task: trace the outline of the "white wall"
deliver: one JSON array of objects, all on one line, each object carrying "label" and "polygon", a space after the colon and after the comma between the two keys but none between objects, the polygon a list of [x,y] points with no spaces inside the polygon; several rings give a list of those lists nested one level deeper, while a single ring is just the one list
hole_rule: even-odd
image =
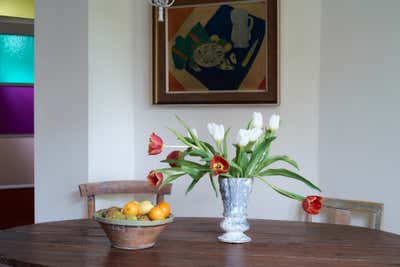
[{"label": "white wall", "polygon": [[400,125],[398,115],[400,110],[398,102],[400,95],[399,65],[400,59],[400,17],[398,13],[400,9],[400,1],[396,0],[375,1],[371,0],[324,0],[322,6],[321,73],[320,109],[320,139],[319,143],[321,183],[329,196],[383,202],[385,205],[384,230],[400,233],[400,215],[398,205],[400,201],[398,190],[400,186],[398,156],[400,149]]},{"label": "white wall", "polygon": [[[166,156],[152,157],[147,156],[148,135],[154,130],[170,144],[177,143],[172,135],[166,130],[166,126],[179,127],[173,116],[178,114],[199,131],[201,136],[208,138],[205,128],[207,122],[216,121],[233,127],[233,134],[247,122],[253,111],[261,111],[267,118],[275,111],[282,115],[284,123],[280,133],[280,139],[275,143],[274,152],[278,154],[286,153],[296,159],[302,167],[302,173],[318,184],[317,169],[318,120],[319,56],[320,32],[320,0],[282,1],[281,40],[281,90],[282,102],[279,107],[256,106],[252,105],[244,106],[151,106],[151,15],[150,8],[146,1],[121,0],[117,2],[102,0],[91,0],[89,6],[89,29],[90,117],[89,144],[90,180],[95,181],[125,177],[133,177],[139,180],[144,180],[149,170],[160,167],[158,160]],[[173,194],[168,200],[177,216],[221,216],[221,200],[215,197],[207,179],[200,183],[188,196],[183,195],[190,179],[184,178],[174,183]],[[295,219],[298,203],[281,197],[262,184],[257,183],[251,201],[249,217],[283,219]],[[311,193],[306,188],[290,183],[283,183],[300,193]],[[109,199],[99,205],[105,206],[109,204]]]},{"label": "white wall", "polygon": [[135,66],[138,62],[134,53],[135,32],[131,29],[134,24],[134,18],[131,14],[136,1],[123,0],[112,4],[108,1],[89,0],[89,131],[89,173],[90,179],[109,178],[122,178],[133,177],[134,171],[134,100],[136,95],[134,87],[135,71]]},{"label": "white wall", "polygon": [[[135,66],[139,63],[135,54],[135,41],[138,37],[136,32],[131,31],[136,19],[131,15],[138,1],[125,0],[111,3],[110,1],[89,0],[89,181],[133,179],[135,163],[134,158],[135,152],[134,137],[135,133],[134,116],[134,101],[137,91],[134,87],[135,73]],[[98,198],[96,203],[98,207],[108,206],[114,204],[115,196]],[[117,202],[120,206],[132,196],[127,197],[120,197]]]},{"label": "white wall", "polygon": [[88,170],[88,59],[87,55],[88,43],[88,8],[87,1],[75,0],[35,0],[35,7],[36,16],[35,23],[35,218],[37,222],[63,219],[80,218],[84,213],[84,206],[77,190],[78,183],[87,182]]}]

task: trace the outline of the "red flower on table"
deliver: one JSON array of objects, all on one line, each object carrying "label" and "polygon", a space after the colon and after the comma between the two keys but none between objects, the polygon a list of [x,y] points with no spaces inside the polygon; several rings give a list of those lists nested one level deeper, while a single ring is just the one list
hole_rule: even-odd
[{"label": "red flower on table", "polygon": [[305,212],[309,213],[310,214],[315,215],[319,214],[320,211],[322,207],[322,197],[318,196],[307,196],[303,201],[302,205]]},{"label": "red flower on table", "polygon": [[152,171],[148,174],[147,178],[149,182],[152,186],[158,186],[162,183],[163,179],[163,174],[160,172],[156,172]]},{"label": "red flower on table", "polygon": [[148,154],[151,155],[156,155],[161,153],[163,148],[163,140],[159,136],[154,133],[152,133],[149,140],[150,142],[148,146]]},{"label": "red flower on table", "polygon": [[210,167],[213,171],[213,175],[215,176],[219,174],[223,174],[228,172],[229,170],[230,165],[229,164],[223,157],[219,156],[215,156],[211,159],[210,163]]},{"label": "red flower on table", "polygon": [[[182,156],[182,152],[180,151],[173,151],[169,154],[168,155],[166,159],[169,160],[178,160],[182,159],[181,154]],[[175,163],[170,163],[168,164],[172,167],[176,167],[179,165]]]}]

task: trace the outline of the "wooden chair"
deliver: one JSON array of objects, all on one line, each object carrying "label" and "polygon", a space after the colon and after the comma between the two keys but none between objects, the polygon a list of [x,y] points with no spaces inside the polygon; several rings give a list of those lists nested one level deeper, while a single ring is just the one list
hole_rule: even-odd
[{"label": "wooden chair", "polygon": [[[352,211],[365,212],[374,215],[374,222],[370,228],[379,230],[381,229],[383,213],[384,204],[380,203],[359,201],[348,200],[329,198],[323,198],[323,209],[334,209],[335,214],[334,219],[334,224],[339,224],[350,225],[351,221]],[[311,222],[313,217],[309,214],[306,214],[306,222]]]},{"label": "wooden chair", "polygon": [[81,197],[87,197],[88,218],[92,218],[95,212],[95,195],[116,194],[130,193],[137,194],[157,194],[157,203],[161,203],[164,199],[164,195],[170,195],[171,193],[172,184],[168,184],[160,190],[153,186],[149,185],[147,181],[141,181],[123,180],[121,181],[109,181],[92,183],[88,183],[79,185],[79,188]]}]

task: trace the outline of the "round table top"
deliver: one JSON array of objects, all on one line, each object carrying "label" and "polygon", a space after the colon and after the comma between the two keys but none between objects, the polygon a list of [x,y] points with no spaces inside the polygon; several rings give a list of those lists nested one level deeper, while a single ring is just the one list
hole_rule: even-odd
[{"label": "round table top", "polygon": [[327,224],[262,220],[249,220],[251,227],[247,234],[253,238],[252,243],[240,244],[229,244],[217,242],[217,236],[221,234],[219,223],[222,219],[212,218],[176,218],[175,222],[169,225],[161,234],[156,244],[153,248],[142,250],[122,250],[110,247],[110,243],[97,223],[91,220],[73,220],[39,224],[20,227],[0,232],[0,264],[31,266],[182,266],[269,266],[277,267],[290,266],[354,266],[373,266],[400,265],[400,236],[380,231],[357,227]]}]

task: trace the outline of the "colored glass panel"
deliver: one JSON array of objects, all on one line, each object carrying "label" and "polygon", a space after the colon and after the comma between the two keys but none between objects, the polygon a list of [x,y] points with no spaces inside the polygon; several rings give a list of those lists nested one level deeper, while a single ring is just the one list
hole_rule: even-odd
[{"label": "colored glass panel", "polygon": [[32,87],[0,86],[0,134],[6,135],[21,134],[33,134],[34,130],[34,88]]},{"label": "colored glass panel", "polygon": [[0,0],[0,15],[3,16],[19,17],[26,18],[34,18],[34,0]]},{"label": "colored glass panel", "polygon": [[33,36],[10,35],[4,34],[0,34],[0,83],[34,83],[34,40]]}]

